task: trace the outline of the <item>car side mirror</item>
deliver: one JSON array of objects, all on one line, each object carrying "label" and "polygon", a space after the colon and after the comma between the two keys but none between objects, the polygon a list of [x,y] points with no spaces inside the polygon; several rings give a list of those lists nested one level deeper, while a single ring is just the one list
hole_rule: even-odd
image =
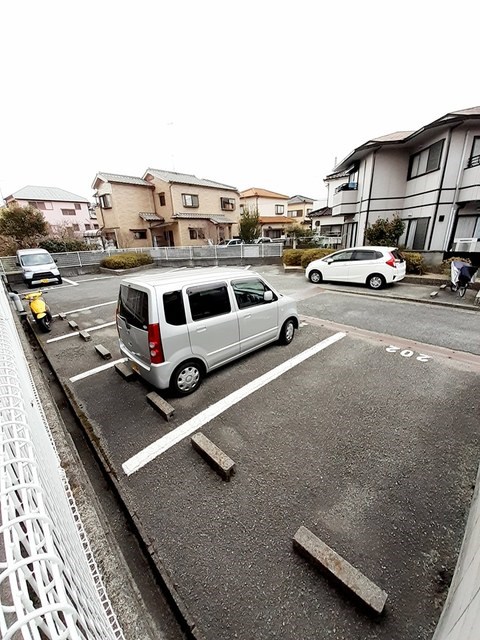
[{"label": "car side mirror", "polygon": [[333,261],[333,259],[329,258],[327,258],[326,261],[327,264],[331,264]]},{"label": "car side mirror", "polygon": [[267,302],[272,302],[273,300],[273,292],[269,290],[264,292],[264,301]]},{"label": "car side mirror", "polygon": [[58,260],[54,258],[54,262],[57,263],[58,261]]},{"label": "car side mirror", "polygon": [[20,266],[20,264],[18,260],[16,260],[15,263],[16,266]]}]

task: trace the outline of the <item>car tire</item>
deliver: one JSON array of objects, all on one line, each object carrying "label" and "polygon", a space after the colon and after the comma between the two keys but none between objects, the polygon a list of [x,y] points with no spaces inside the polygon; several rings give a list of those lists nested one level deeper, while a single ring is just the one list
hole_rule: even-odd
[{"label": "car tire", "polygon": [[58,279],[58,283],[60,286],[63,282],[63,280],[61,276],[59,276]]},{"label": "car tire", "polygon": [[313,269],[309,274],[309,279],[312,283],[317,284],[321,283],[323,279],[323,277],[320,271]]},{"label": "car tire", "polygon": [[25,283],[28,289],[32,289],[33,288],[33,284],[32,281],[25,281]]},{"label": "car tire", "polygon": [[283,345],[289,345],[293,340],[295,332],[295,321],[291,318],[285,321],[280,332],[279,343]]},{"label": "car tire", "polygon": [[370,289],[377,290],[381,289],[385,286],[386,282],[386,281],[383,275],[376,273],[375,274],[371,274],[367,279],[366,281],[367,285]]},{"label": "car tire", "polygon": [[176,367],[172,375],[170,385],[172,391],[179,396],[185,396],[190,394],[197,390],[200,385],[204,375],[203,367],[197,361],[191,360],[182,363]]}]

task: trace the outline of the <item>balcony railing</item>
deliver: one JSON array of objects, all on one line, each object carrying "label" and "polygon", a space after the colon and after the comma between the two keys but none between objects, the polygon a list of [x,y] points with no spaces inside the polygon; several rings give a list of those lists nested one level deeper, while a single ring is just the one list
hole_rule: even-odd
[{"label": "balcony railing", "polygon": [[348,183],[344,183],[340,185],[335,189],[335,193],[341,192],[342,191],[357,190],[358,188],[358,183],[356,182],[350,182]]},{"label": "balcony railing", "polygon": [[480,155],[475,155],[477,156],[471,156],[468,163],[467,168],[475,167],[480,165]]}]

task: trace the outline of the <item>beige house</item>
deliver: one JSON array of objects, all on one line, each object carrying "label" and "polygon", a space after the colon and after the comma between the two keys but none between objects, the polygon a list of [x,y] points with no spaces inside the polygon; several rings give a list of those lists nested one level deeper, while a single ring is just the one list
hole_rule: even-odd
[{"label": "beige house", "polygon": [[240,207],[258,211],[259,216],[287,216],[288,203],[289,197],[285,195],[259,188],[251,188],[240,192]]},{"label": "beige house", "polygon": [[313,211],[314,205],[314,200],[300,195],[295,195],[288,200],[287,212],[287,216],[293,218],[296,223],[301,224],[308,224],[310,227],[310,221],[307,216]]},{"label": "beige house", "polygon": [[95,191],[98,215],[102,225],[103,234],[108,243],[121,248],[152,246],[186,246],[205,245],[210,241],[216,244],[237,235],[240,211],[238,191],[235,187],[199,178],[193,175],[148,168],[142,178],[101,172],[96,175],[92,187]]}]

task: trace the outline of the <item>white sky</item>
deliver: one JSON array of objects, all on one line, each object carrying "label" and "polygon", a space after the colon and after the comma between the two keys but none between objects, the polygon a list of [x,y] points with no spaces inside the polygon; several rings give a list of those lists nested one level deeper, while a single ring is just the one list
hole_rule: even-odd
[{"label": "white sky", "polygon": [[0,4],[1,45],[0,154],[0,188],[4,197],[28,184],[60,187],[91,199],[93,178],[98,171],[140,175],[149,167],[179,171],[236,186],[240,190],[255,186],[291,195],[300,194],[314,198],[325,198],[324,178],[338,161],[366,140],[395,131],[416,129],[454,110],[480,105],[478,30],[480,11],[479,0],[403,0],[399,2],[368,0],[338,2],[266,0],[150,0],[126,2],[122,0],[4,0]]}]

